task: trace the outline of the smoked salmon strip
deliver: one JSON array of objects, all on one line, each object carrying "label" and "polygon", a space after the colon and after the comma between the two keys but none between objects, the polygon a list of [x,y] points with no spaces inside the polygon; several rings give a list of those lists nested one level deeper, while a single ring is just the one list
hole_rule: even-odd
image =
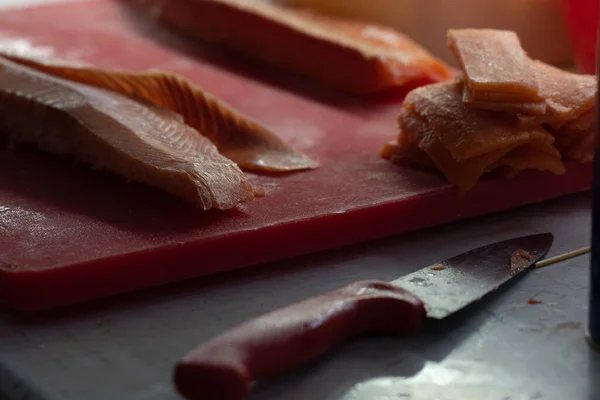
[{"label": "smoked salmon strip", "polygon": [[405,35],[387,27],[351,20],[330,17],[306,10],[279,5],[265,1],[223,0],[137,0],[133,2],[145,12],[165,25],[199,39],[218,44],[314,79],[325,85],[348,92],[358,94],[374,93],[418,82],[434,82],[449,79],[451,75],[449,67]]},{"label": "smoked salmon strip", "polygon": [[117,92],[133,99],[147,101],[177,113],[183,117],[184,122],[212,141],[217,147],[220,153],[235,162],[241,169],[274,172],[303,170],[316,168],[318,163],[290,146],[271,131],[212,95],[204,91],[177,74],[162,72],[145,72],[137,73],[102,69],[90,67],[77,66],[37,59],[22,54],[16,55],[5,52],[0,48],[0,54],[13,61],[58,77]]},{"label": "smoked salmon strip", "polygon": [[[506,167],[518,171],[525,169],[549,170],[559,175],[565,172],[560,153],[553,147],[554,137],[541,127],[519,128],[517,119],[489,111],[472,109],[462,101],[461,85],[453,81],[425,86],[411,91],[405,99],[398,121],[400,132],[395,151],[388,145],[384,147],[383,156],[397,162],[406,157],[420,156],[418,151],[410,149],[416,147],[426,153],[438,169],[445,175],[449,182],[457,186],[463,191],[471,189],[484,174]],[[416,163],[423,165],[422,159],[417,159]]]},{"label": "smoked salmon strip", "polygon": [[447,35],[448,45],[450,49],[457,58],[464,75],[466,94],[462,101],[472,103],[539,103],[544,104],[544,99],[539,93],[535,71],[515,32],[491,29],[450,29]]},{"label": "smoked salmon strip", "polygon": [[235,163],[221,155],[214,144],[185,123],[180,115],[149,102],[137,101],[115,92],[59,78],[0,57],[0,132],[15,141],[33,144],[45,151],[59,155],[71,156],[96,168],[112,172],[125,178],[162,189],[204,209],[229,209],[254,198],[252,188],[243,173]]}]

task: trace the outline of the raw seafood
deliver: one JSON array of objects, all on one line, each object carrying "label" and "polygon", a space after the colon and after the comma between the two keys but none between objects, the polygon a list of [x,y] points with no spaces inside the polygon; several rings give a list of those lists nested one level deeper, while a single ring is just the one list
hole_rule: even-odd
[{"label": "raw seafood", "polygon": [[0,47],[0,54],[16,62],[62,78],[114,91],[135,99],[142,99],[153,103],[182,115],[186,123],[211,140],[217,147],[220,153],[238,164],[242,169],[270,171],[291,171],[315,168],[318,164],[305,155],[293,149],[272,132],[208,93],[203,91],[182,77],[173,73],[157,72],[136,73],[70,65],[63,63],[53,63],[21,55],[17,56],[3,52]]},{"label": "raw seafood", "polygon": [[595,104],[596,90],[596,77],[592,75],[585,75],[567,72],[539,61],[533,61],[536,73],[536,77],[539,87],[539,93],[546,101],[548,108],[545,118],[541,118],[540,122],[549,124],[555,128],[559,128],[567,122],[578,118],[593,108]]},{"label": "raw seafood", "polygon": [[557,131],[555,132],[556,140],[556,146],[566,159],[581,162],[589,162],[593,161],[595,148],[596,137],[595,128],[596,130],[595,119],[596,112],[595,107],[578,118],[568,122]]},{"label": "raw seafood", "polygon": [[71,155],[95,167],[113,172],[130,179],[163,189],[206,210],[211,208],[228,209],[253,198],[252,188],[237,165],[220,154],[213,143],[183,122],[181,116],[151,103],[136,101],[114,92],[58,78],[0,57],[0,132],[9,135],[16,141],[31,143],[46,151],[61,155]]},{"label": "raw seafood", "polygon": [[570,73],[549,65],[540,61],[531,60],[521,47],[520,41],[514,32],[488,29],[457,29],[448,31],[448,44],[460,63],[464,71],[463,101],[476,108],[498,111],[507,111],[521,114],[522,123],[528,126],[545,123],[558,128],[567,121],[578,117],[592,107],[595,99],[596,81],[595,76]]},{"label": "raw seafood", "polygon": [[399,87],[420,81],[438,81],[450,78],[449,68],[408,37],[389,28],[361,22],[329,17],[305,10],[300,10],[261,1],[223,0],[132,0],[153,17],[167,25],[201,39],[221,44],[249,55],[316,79],[322,83],[353,93],[371,93]]},{"label": "raw seafood", "polygon": [[468,95],[464,100],[468,102],[519,103],[543,103],[543,99],[538,92],[538,88],[533,67],[521,45],[518,37],[515,32],[489,29],[463,29],[459,30],[451,29],[448,33],[448,44],[450,49],[456,56],[465,75],[466,88]]},{"label": "raw seafood", "polygon": [[554,137],[541,127],[519,128],[517,119],[484,110],[474,110],[462,101],[461,85],[453,81],[425,86],[411,91],[406,98],[398,120],[400,132],[396,150],[386,146],[382,155],[395,161],[399,158],[408,158],[423,166],[423,151],[450,182],[465,191],[473,187],[483,174],[499,169],[508,172],[530,169],[549,170],[558,174],[564,173],[564,168],[560,158],[560,153],[553,147]]},{"label": "raw seafood", "polygon": [[396,163],[409,163],[427,167],[428,159],[454,184],[464,191],[473,187],[483,175],[492,173],[511,178],[526,170],[533,169],[561,174],[566,171],[561,159],[588,162],[594,157],[594,139],[596,80],[594,76],[573,74],[528,58],[514,32],[491,30],[464,29],[448,31],[448,44],[457,57],[463,69],[463,76],[453,83],[432,84],[415,89],[407,95],[399,117],[399,134],[395,143],[386,144],[380,154]]}]

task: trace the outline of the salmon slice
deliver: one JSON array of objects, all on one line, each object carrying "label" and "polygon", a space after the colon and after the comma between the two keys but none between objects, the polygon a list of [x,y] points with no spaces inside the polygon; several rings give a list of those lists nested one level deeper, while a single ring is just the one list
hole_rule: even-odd
[{"label": "salmon slice", "polygon": [[594,106],[597,90],[596,77],[592,75],[587,75],[572,73],[568,72],[539,61],[532,61],[535,68],[537,81],[540,88],[540,95],[545,99],[548,106],[546,117],[537,118],[540,123],[546,123],[556,128],[558,128],[568,121],[576,119],[580,116],[588,111]]},{"label": "salmon slice", "polygon": [[429,169],[434,169],[435,165],[425,151],[424,151],[417,146],[412,144],[406,134],[401,130],[396,141],[392,141],[385,144],[380,153],[381,157],[388,159],[392,162],[400,164],[404,163]]},{"label": "salmon slice", "polygon": [[518,116],[520,124],[524,126],[529,126],[547,124],[556,130],[570,121],[577,119],[594,107],[597,89],[596,77],[592,75],[585,75],[568,72],[536,60],[531,62],[535,68],[537,80],[540,89],[539,94],[546,99],[546,111],[542,114],[535,116],[530,112],[525,112]]},{"label": "salmon slice", "polygon": [[556,139],[556,146],[566,159],[583,163],[593,161],[596,141],[596,123],[595,118],[596,110],[595,107],[579,117],[567,123],[563,126],[555,133]]},{"label": "salmon slice", "polygon": [[[489,111],[472,109],[462,101],[461,86],[456,81],[429,85],[410,91],[405,100],[398,121],[401,132],[398,142],[397,150],[403,150],[399,157],[412,156],[406,145],[401,141],[405,134],[409,143],[425,152],[441,172],[445,175],[449,182],[459,187],[463,191],[471,189],[485,173],[489,173],[504,165],[525,169],[550,170],[555,173],[564,173],[559,151],[552,152],[554,137],[542,127],[519,128],[517,118],[507,118],[506,115]],[[523,146],[534,149],[527,154],[539,155],[539,159],[531,157],[528,164],[513,161]],[[389,154],[392,148],[388,145],[384,155],[393,160],[399,154]]]},{"label": "salmon slice", "polygon": [[[439,171],[441,171],[446,178],[451,184],[456,185],[463,193],[476,185],[482,175],[493,170],[502,156],[510,151],[518,145],[512,144],[508,146],[459,162],[454,159],[448,149],[442,144],[438,134],[429,128],[429,123],[410,111],[402,116],[404,120],[403,127],[406,131],[411,141],[415,143],[432,161]],[[400,157],[410,156],[416,152],[405,151]],[[396,158],[396,163],[400,160]],[[395,157],[391,158],[393,162]]]},{"label": "salmon slice", "polygon": [[206,210],[211,208],[228,209],[253,198],[252,188],[237,165],[220,154],[212,142],[184,123],[181,116],[154,104],[134,100],[114,92],[62,79],[16,63],[0,57],[0,132],[9,136],[16,141],[35,144],[41,149],[55,154],[72,156],[97,168],[113,172],[129,179],[162,189]]},{"label": "salmon slice", "polygon": [[495,101],[477,101],[473,99],[471,90],[467,86],[463,84],[462,93],[462,101],[472,107],[486,110],[517,113],[521,113],[525,116],[531,116],[535,118],[539,116],[547,116],[547,101],[531,102],[517,102]]},{"label": "salmon slice", "polygon": [[531,60],[524,51],[516,34],[510,31],[478,29],[467,29],[463,30],[449,30],[448,35],[449,47],[458,58],[464,71],[463,101],[476,108],[522,114],[520,119],[523,126],[531,126],[537,124],[548,124],[557,128],[565,122],[575,118],[584,113],[593,105],[596,91],[596,81],[594,76],[569,73],[540,61]]},{"label": "salmon slice", "polygon": [[448,31],[448,45],[460,61],[464,76],[455,81],[428,85],[413,90],[406,96],[398,119],[400,132],[395,144],[386,144],[381,152],[382,156],[396,162],[406,158],[412,159],[423,157],[415,148],[424,152],[449,181],[464,191],[473,187],[484,174],[497,172],[509,178],[531,169],[559,174],[566,173],[562,158],[587,163],[594,158],[596,77],[569,73],[541,62],[529,59],[521,47],[515,32],[492,30],[463,29]]},{"label": "salmon slice", "polygon": [[466,88],[469,92],[466,101],[477,103],[539,103],[544,104],[544,98],[540,96],[535,71],[515,32],[491,29],[450,29],[447,35],[448,45],[450,49],[457,58],[465,76]]},{"label": "salmon slice", "polygon": [[[503,148],[510,144],[530,140],[533,136],[537,137],[544,129],[518,129],[516,119],[505,114],[473,109],[461,101],[460,85],[452,82],[424,86],[411,91],[406,97],[402,113],[408,116],[413,112],[428,123],[429,130],[434,129],[441,143],[451,154],[454,159],[459,162]],[[542,136],[552,141],[552,137],[545,132]],[[419,135],[418,140],[426,140],[427,136]]]},{"label": "salmon slice", "polygon": [[561,153],[553,144],[546,141],[539,141],[525,144],[507,154],[501,160],[500,165],[506,167],[505,172],[505,176],[512,178],[522,171],[529,169],[535,169],[543,171],[549,171],[555,174],[559,175],[566,172],[564,165],[561,160]]},{"label": "salmon slice", "polygon": [[114,91],[134,99],[143,99],[182,115],[186,123],[211,140],[217,147],[220,153],[238,164],[242,169],[274,172],[303,170],[316,168],[318,163],[288,145],[274,133],[210,94],[202,90],[182,77],[173,73],[157,72],[135,73],[87,67],[71,66],[32,58],[21,54],[17,56],[0,50],[0,54],[13,61],[58,77]]},{"label": "salmon slice", "polygon": [[149,15],[166,25],[195,37],[218,44],[315,79],[323,84],[355,94],[373,93],[400,87],[413,82],[426,80],[431,82],[449,79],[451,74],[446,64],[436,58],[408,37],[389,28],[361,22],[324,16],[313,12],[286,7],[263,1],[223,0],[130,0],[146,11]]}]

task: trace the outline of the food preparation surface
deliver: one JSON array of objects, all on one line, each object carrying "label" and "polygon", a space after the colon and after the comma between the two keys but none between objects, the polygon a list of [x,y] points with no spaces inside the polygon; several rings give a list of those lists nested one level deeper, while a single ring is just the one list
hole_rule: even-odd
[{"label": "food preparation surface", "polygon": [[[29,315],[0,312],[0,389],[9,399],[64,400],[103,400],[108,399],[179,400],[170,380],[175,362],[197,344],[248,318],[362,279],[393,279],[471,248],[515,236],[550,231],[556,236],[550,256],[588,245],[590,228],[589,194],[581,194],[477,219],[300,258],[253,269],[243,270],[109,299],[63,311]],[[527,273],[507,287],[415,338],[371,337],[348,342],[317,362],[256,387],[250,400],[396,400],[400,399],[421,400],[593,400],[600,398],[600,355],[590,350],[583,336],[586,322],[589,258],[585,256]],[[532,299],[541,303],[529,304]]]},{"label": "food preparation surface", "polygon": [[48,308],[299,255],[505,209],[587,189],[591,181],[591,165],[568,165],[568,173],[560,177],[547,173],[526,173],[513,180],[486,180],[465,195],[448,186],[440,175],[391,164],[376,155],[383,144],[396,136],[395,121],[403,95],[399,93],[361,100],[329,92],[308,82],[218,50],[185,40],[133,15],[119,1],[99,0],[54,5],[0,13],[0,40],[21,50],[92,63],[98,66],[141,70],[152,68],[177,72],[278,132],[291,144],[321,162],[319,170],[276,176],[249,176],[267,195],[232,212],[198,211],[160,192],[102,173],[23,147],[0,143],[0,167],[6,172],[0,178],[0,298],[11,307],[26,309]]}]

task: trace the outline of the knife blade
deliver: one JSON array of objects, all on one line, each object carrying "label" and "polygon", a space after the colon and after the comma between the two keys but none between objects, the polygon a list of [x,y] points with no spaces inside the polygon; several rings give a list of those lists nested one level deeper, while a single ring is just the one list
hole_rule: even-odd
[{"label": "knife blade", "polygon": [[[511,239],[472,250],[434,265],[422,269],[393,281],[391,283],[408,291],[417,296],[425,305],[427,312],[427,317],[435,319],[442,319],[481,298],[486,294],[495,290],[516,275],[535,263],[544,256],[553,243],[553,235],[548,233]],[[511,258],[517,250],[523,250],[531,256],[524,267],[515,269],[510,267]]]},{"label": "knife blade", "polygon": [[417,332],[427,319],[442,319],[476,301],[527,269],[545,255],[553,243],[553,234],[546,233],[511,239],[475,249],[422,269],[393,281],[366,281],[356,282],[336,291],[321,295],[266,314],[235,327],[207,341],[190,352],[176,365],[174,375],[175,386],[185,398],[194,399],[242,400],[248,396],[252,382],[268,378],[320,356],[344,340],[365,333],[409,334]]}]

